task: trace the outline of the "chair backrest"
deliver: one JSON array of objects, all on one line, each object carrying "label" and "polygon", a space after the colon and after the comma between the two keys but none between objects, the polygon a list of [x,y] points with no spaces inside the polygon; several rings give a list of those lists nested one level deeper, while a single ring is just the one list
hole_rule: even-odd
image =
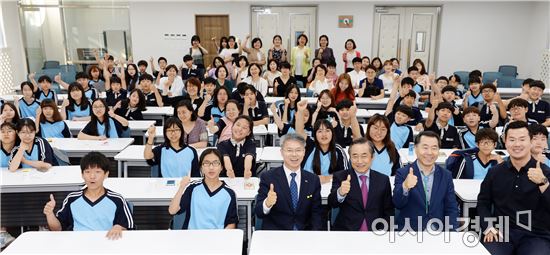
[{"label": "chair backrest", "polygon": [[521,88],[523,83],[524,79],[512,79],[511,82],[511,88]]},{"label": "chair backrest", "polygon": [[155,166],[151,166],[151,177],[160,177],[160,169],[159,165],[153,165]]},{"label": "chair backrest", "polygon": [[45,61],[43,66],[43,70],[44,69],[59,68],[60,66],[60,65],[59,61]]},{"label": "chair backrest", "polygon": [[460,77],[461,83],[462,84],[466,87],[464,88],[468,88],[469,80],[469,72],[467,71],[458,71],[454,72],[454,75],[458,75],[456,76]]},{"label": "chair backrest", "polygon": [[514,76],[501,76],[497,83],[498,84],[497,86],[501,88],[510,88],[511,86],[511,81],[516,78],[512,77]]},{"label": "chair backrest", "polygon": [[330,217],[330,221],[331,227],[333,227],[340,210],[339,208],[333,208],[332,210],[331,208]]},{"label": "chair backrest", "polygon": [[183,229],[184,222],[186,217],[186,212],[183,212],[179,214],[175,214],[172,218],[169,224],[169,228],[172,230],[179,230]]},{"label": "chair backrest", "polygon": [[498,71],[500,72],[505,76],[511,76],[515,78],[518,75],[517,70],[517,66],[511,65],[500,65]]},{"label": "chair backrest", "polygon": [[482,82],[483,84],[495,82],[494,81],[501,78],[502,77],[502,73],[498,72],[484,72],[483,74],[483,78]]}]

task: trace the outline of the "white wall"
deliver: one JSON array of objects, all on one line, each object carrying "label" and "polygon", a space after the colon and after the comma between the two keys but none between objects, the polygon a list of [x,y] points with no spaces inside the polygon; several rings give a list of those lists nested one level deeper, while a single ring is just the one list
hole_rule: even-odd
[{"label": "white wall", "polygon": [[[0,17],[3,21],[6,44],[10,51],[11,61],[13,69],[11,69],[14,79],[14,84],[0,84],[0,86],[18,86],[21,81],[25,80],[27,71],[23,46],[19,21],[17,2],[7,1],[9,2],[0,2],[2,11]],[[9,70],[0,70],[1,73]]]}]

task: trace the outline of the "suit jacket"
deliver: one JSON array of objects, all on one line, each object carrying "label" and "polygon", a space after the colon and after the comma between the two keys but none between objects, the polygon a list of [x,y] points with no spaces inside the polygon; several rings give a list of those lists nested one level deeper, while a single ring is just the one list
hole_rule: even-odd
[{"label": "suit jacket", "polygon": [[[298,205],[295,212],[292,206],[289,183],[285,174],[283,166],[264,172],[261,176],[258,194],[256,199],[255,212],[258,218],[263,219],[262,230],[293,230],[295,225],[298,230],[320,230],[323,224],[322,220],[321,197],[320,192],[321,188],[320,181],[317,175],[300,169],[301,175]],[[270,188],[270,184],[274,184],[274,189],[277,194],[277,200],[266,216],[263,211],[263,203],[266,198]]]},{"label": "suit jacket", "polygon": [[[328,198],[329,205],[333,208],[339,208],[339,212],[333,225],[334,230],[345,231],[358,231],[364,219],[366,219],[367,225],[369,230],[373,230],[373,222],[377,219],[384,219],[388,224],[391,216],[393,216],[395,211],[393,206],[390,182],[389,177],[383,174],[370,170],[369,184],[367,205],[365,209],[363,202],[361,189],[357,175],[353,169],[335,172],[333,178],[331,192]],[[351,175],[350,186],[350,190],[342,203],[338,203],[337,193],[342,181],[346,180],[348,175]],[[378,226],[378,229],[382,229],[384,226]]]},{"label": "suit jacket", "polygon": [[[398,169],[395,178],[395,187],[393,193],[393,201],[395,206],[399,211],[396,217],[396,221],[399,229],[403,229],[407,217],[410,221],[410,226],[413,231],[421,230],[425,230],[427,223],[430,219],[438,219],[442,223],[448,225],[449,229],[457,229],[458,206],[455,194],[453,180],[451,172],[437,165],[435,166],[434,178],[428,210],[426,214],[426,198],[421,175],[415,160],[412,165],[414,174],[418,179],[416,186],[409,190],[408,196],[403,195],[403,183],[409,172],[410,165]],[[448,223],[445,222],[445,217],[448,217]],[[422,216],[420,221],[417,217]]]}]

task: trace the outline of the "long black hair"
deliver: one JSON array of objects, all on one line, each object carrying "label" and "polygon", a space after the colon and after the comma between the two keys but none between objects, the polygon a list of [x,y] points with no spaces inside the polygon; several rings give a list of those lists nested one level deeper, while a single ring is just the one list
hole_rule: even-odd
[{"label": "long black hair", "polygon": [[[125,71],[125,78],[127,86],[127,90],[129,91],[134,89],[135,88],[138,81],[138,76],[139,70],[136,65],[132,63],[133,64],[128,64],[128,65]],[[131,66],[135,69],[135,73],[134,76],[131,76],[128,72],[128,67],[129,67]]]},{"label": "long black hair", "polygon": [[130,97],[133,93],[137,93],[139,98],[138,105],[137,103],[136,108],[140,111],[145,111],[146,109],[146,101],[145,96],[141,90],[136,88],[134,88],[128,95],[128,97],[122,100],[121,105],[122,108],[130,108]]},{"label": "long black hair", "polygon": [[171,117],[167,119],[166,118],[163,128],[164,146],[167,147],[171,147],[170,141],[167,136],[167,129],[174,126],[178,127],[181,131],[180,133],[179,146],[183,147],[187,146],[186,145],[184,141],[184,137],[183,134],[184,130],[182,122],[176,117]]},{"label": "long black hair", "polygon": [[[105,137],[109,137],[109,133],[111,128],[117,128],[115,127],[111,127],[109,119],[110,119],[108,112],[109,112],[109,109],[105,100],[101,98],[98,98],[92,101],[92,107],[94,103],[98,101],[102,103],[104,108],[103,121],[105,133]],[[97,124],[99,123],[99,119],[92,110],[90,123],[92,123],[91,127],[91,133],[99,136],[102,134],[99,134],[97,128]]]},{"label": "long black hair", "polygon": [[314,155],[312,163],[313,170],[315,174],[320,175],[321,173],[321,165],[320,154],[323,152],[317,139],[316,132],[323,126],[331,131],[332,134],[330,144],[329,142],[329,147],[328,151],[330,152],[331,156],[330,160],[329,173],[332,173],[336,171],[337,161],[336,149],[335,136],[334,130],[331,123],[325,119],[320,119],[315,122],[312,136],[314,137],[315,144],[315,148]]},{"label": "long black hair", "polygon": [[82,96],[80,106],[80,110],[86,110],[90,105],[90,103],[87,98],[85,94],[85,92],[82,86],[77,82],[74,82],[69,85],[68,90],[68,94],[69,106],[66,108],[70,111],[75,111],[74,105],[75,106],[76,105],[76,101],[69,94],[73,91],[78,90],[81,92]]},{"label": "long black hair", "polygon": [[14,112],[14,116],[11,121],[11,123],[16,124],[17,124],[20,118],[17,107],[12,103],[10,102],[4,102],[0,108],[0,114],[2,114],[6,106],[10,107]]}]

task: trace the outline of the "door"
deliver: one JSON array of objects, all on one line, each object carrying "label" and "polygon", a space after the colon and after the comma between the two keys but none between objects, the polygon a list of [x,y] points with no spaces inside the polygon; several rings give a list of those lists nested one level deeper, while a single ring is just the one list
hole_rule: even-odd
[{"label": "door", "polygon": [[[219,43],[220,38],[225,36],[226,37],[230,35],[229,26],[229,15],[196,15],[195,18],[196,30],[196,34],[201,38],[201,45],[209,52],[204,57],[204,63],[206,68],[211,64],[213,60],[218,54],[215,44],[210,40],[214,37],[216,37],[216,43]],[[184,53],[188,55],[188,52]]]},{"label": "door", "polygon": [[411,66],[413,61],[418,58],[422,60],[429,72],[436,72],[435,57],[437,46],[437,35],[439,20],[440,7],[375,7],[375,20],[373,44],[373,55],[379,57],[384,61],[395,57],[399,59],[400,63],[400,69],[403,70]]},{"label": "door", "polygon": [[317,40],[316,22],[317,18],[317,7],[287,7],[255,6],[251,6],[251,36],[263,38],[263,48],[266,54],[268,49],[272,46],[272,39],[274,35],[280,35],[283,40],[283,46],[290,54],[290,49],[295,46],[297,37],[301,34],[305,34],[308,38],[308,46],[313,49],[316,47],[315,43]]}]

